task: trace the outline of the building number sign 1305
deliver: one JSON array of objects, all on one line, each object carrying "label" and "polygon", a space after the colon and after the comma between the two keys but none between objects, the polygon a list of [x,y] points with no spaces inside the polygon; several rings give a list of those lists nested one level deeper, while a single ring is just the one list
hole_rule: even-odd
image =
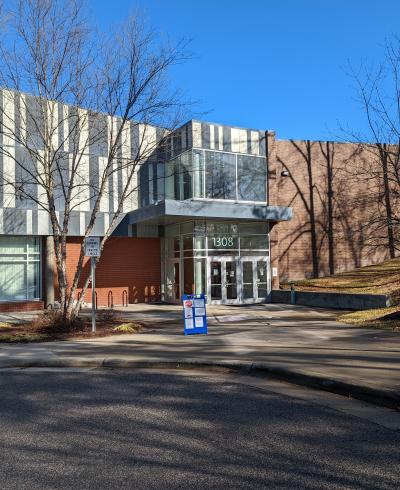
[{"label": "building number sign 1305", "polygon": [[212,245],[211,249],[212,248],[230,248],[234,247],[235,243],[235,238],[237,237],[229,236],[219,236],[217,237],[211,237]]}]

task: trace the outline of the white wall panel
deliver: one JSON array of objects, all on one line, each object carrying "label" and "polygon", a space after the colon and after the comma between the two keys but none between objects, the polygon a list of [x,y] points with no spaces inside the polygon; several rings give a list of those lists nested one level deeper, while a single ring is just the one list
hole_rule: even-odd
[{"label": "white wall panel", "polygon": [[192,125],[192,133],[193,143],[193,147],[198,148],[202,147],[202,142],[201,127],[201,123],[193,120]]}]

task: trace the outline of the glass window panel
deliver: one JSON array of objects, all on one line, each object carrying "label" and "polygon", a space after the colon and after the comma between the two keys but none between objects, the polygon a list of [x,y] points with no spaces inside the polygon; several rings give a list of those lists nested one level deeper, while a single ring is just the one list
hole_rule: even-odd
[{"label": "glass window panel", "polygon": [[186,235],[184,236],[183,237],[183,250],[192,250],[193,248],[193,236],[191,235]]},{"label": "glass window panel", "polygon": [[194,231],[195,235],[200,236],[205,236],[206,234],[206,222],[204,221],[196,221],[194,225]]},{"label": "glass window panel", "polygon": [[226,291],[227,299],[230,300],[237,299],[237,286],[235,285],[227,285],[226,287]]},{"label": "glass window panel", "polygon": [[27,252],[27,238],[22,236],[21,237],[17,236],[2,236],[0,239],[0,254],[23,254]]},{"label": "glass window panel", "polygon": [[266,298],[268,293],[267,288],[267,262],[263,260],[259,261],[257,261],[257,297],[260,298]]},{"label": "glass window panel", "polygon": [[2,236],[0,239],[0,300],[5,301],[33,299],[40,299],[41,264],[40,259],[40,244],[41,242],[39,237],[18,237]]},{"label": "glass window panel", "polygon": [[267,287],[267,285],[265,284],[261,284],[261,283],[257,285],[257,292],[258,298],[266,298],[268,294]]},{"label": "glass window panel", "polygon": [[174,255],[175,257],[179,257],[180,255],[180,238],[178,237],[174,237],[173,242],[174,251]]},{"label": "glass window panel", "polygon": [[153,164],[147,164],[148,168],[148,193],[149,195],[148,199],[148,203],[151,204],[154,202],[154,171]]},{"label": "glass window panel", "polygon": [[193,183],[193,197],[198,198],[204,198],[204,165],[202,155],[202,153],[198,151],[192,151],[192,161]]},{"label": "glass window panel", "polygon": [[227,222],[211,222],[207,223],[207,234],[209,235],[213,235],[214,233],[219,234],[237,234],[238,232],[238,227],[236,224]]},{"label": "glass window panel", "polygon": [[236,199],[236,163],[235,155],[219,152],[205,152],[205,163],[206,185],[206,197],[217,199]]},{"label": "glass window panel", "polygon": [[261,282],[265,283],[267,280],[267,262],[265,261],[257,261],[257,279]]},{"label": "glass window panel", "polygon": [[193,223],[191,222],[185,222],[180,225],[181,234],[189,234],[193,232]]},{"label": "glass window panel", "polygon": [[246,283],[252,283],[253,281],[253,263],[250,261],[247,261],[243,262],[243,282]]},{"label": "glass window panel", "polygon": [[245,235],[263,234],[267,234],[268,232],[268,226],[266,223],[250,222],[251,223],[247,223],[239,224],[239,228],[240,234]]},{"label": "glass window panel", "polygon": [[244,284],[243,287],[243,298],[246,299],[252,299],[253,297],[253,284]]},{"label": "glass window panel", "polygon": [[25,254],[21,254],[19,255],[11,254],[8,253],[1,256],[0,257],[0,261],[6,262],[5,261],[5,260],[8,262],[21,262],[26,261],[27,255]]},{"label": "glass window panel", "polygon": [[32,254],[39,254],[40,252],[40,238],[36,237],[29,237],[28,240],[29,253]]},{"label": "glass window panel", "polygon": [[214,300],[218,300],[222,299],[222,289],[221,285],[211,285],[211,299]]},{"label": "glass window panel", "polygon": [[242,155],[238,155],[237,165],[238,187],[238,200],[257,201],[266,201],[266,189],[267,171],[266,160],[263,158]]},{"label": "glass window panel", "polygon": [[143,164],[140,169],[139,172],[139,185],[140,201],[140,205],[143,207],[149,205],[149,169],[147,164]]},{"label": "glass window panel", "polygon": [[225,261],[225,275],[226,291],[227,299],[237,299],[237,265],[236,261]]},{"label": "glass window panel", "polygon": [[194,292],[195,285],[194,280],[194,263],[193,259],[186,259],[182,262],[184,262],[184,294],[193,294]]},{"label": "glass window panel", "polygon": [[174,238],[166,238],[165,241],[166,247],[166,251],[167,257],[169,257],[171,258],[175,256],[175,247]]},{"label": "glass window panel", "polygon": [[268,248],[268,236],[266,235],[254,235],[252,236],[241,236],[240,239],[240,244],[241,250],[249,249],[252,250],[267,250]]},{"label": "glass window panel", "polygon": [[26,289],[26,263],[0,263],[0,300],[22,300],[26,299],[27,292]]},{"label": "glass window panel", "polygon": [[206,262],[203,258],[203,260],[196,259],[194,263],[195,269],[195,293],[198,294],[205,294],[206,292]]},{"label": "glass window panel", "polygon": [[192,196],[192,175],[191,156],[191,152],[186,152],[180,156],[181,164],[180,169],[182,186],[181,195],[181,199],[185,200],[186,199],[190,199]]},{"label": "glass window panel", "polygon": [[217,261],[213,261],[212,263],[211,261],[211,284],[221,284],[221,262]]},{"label": "glass window panel", "polygon": [[172,237],[178,235],[179,235],[179,225],[170,225],[165,227],[165,236]]},{"label": "glass window panel", "polygon": [[28,287],[27,295],[28,293],[28,299],[39,299],[40,295],[40,282],[39,284],[40,276],[40,263],[38,262],[28,263],[27,275]]},{"label": "glass window panel", "polygon": [[154,192],[155,192],[156,200],[161,201],[165,199],[165,165],[161,163],[157,164],[157,171],[156,188]]},{"label": "glass window panel", "polygon": [[170,199],[179,200],[180,198],[180,194],[179,171],[179,159],[174,159],[166,164],[165,177],[165,195],[166,199]]},{"label": "glass window panel", "polygon": [[206,247],[206,238],[204,237],[194,237],[194,249],[199,250],[204,250]]}]

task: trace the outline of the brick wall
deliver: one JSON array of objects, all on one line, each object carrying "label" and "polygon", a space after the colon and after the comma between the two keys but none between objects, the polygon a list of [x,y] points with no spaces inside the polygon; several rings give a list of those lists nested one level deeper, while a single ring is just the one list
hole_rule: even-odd
[{"label": "brick wall", "polygon": [[[279,223],[273,229],[278,244],[272,254],[278,255],[280,280],[296,280],[313,276],[316,269],[319,276],[329,275],[332,270],[336,272],[349,270],[366,265],[379,262],[389,257],[387,247],[374,244],[371,238],[375,232],[366,226],[382,211],[382,205],[379,201],[376,180],[362,178],[356,171],[366,161],[373,160],[370,153],[358,145],[345,143],[333,143],[308,141],[276,140],[270,155],[276,174],[276,179],[270,177],[269,187],[273,187],[272,194],[275,201],[270,203],[293,207],[292,221]],[[281,177],[282,170],[290,171],[290,177]],[[329,201],[331,202],[333,219],[329,220]],[[314,220],[314,234],[312,231]],[[329,227],[329,221],[333,224]]]},{"label": "brick wall", "polygon": [[15,301],[13,302],[4,302],[0,303],[0,312],[4,313],[9,312],[22,312],[42,310],[44,307],[44,301]]},{"label": "brick wall", "polygon": [[[155,301],[160,299],[161,264],[160,255],[160,239],[156,238],[111,237],[107,242],[96,270],[96,289],[98,306],[108,306],[110,290],[112,293],[114,305],[122,305],[124,290],[128,295],[128,303],[134,303]],[[67,275],[68,285],[72,282],[80,252],[81,238],[68,238],[67,251]],[[85,279],[90,272],[90,258],[85,258],[83,273],[78,287],[81,288]],[[89,288],[86,294],[86,302],[91,303],[91,289]]]}]

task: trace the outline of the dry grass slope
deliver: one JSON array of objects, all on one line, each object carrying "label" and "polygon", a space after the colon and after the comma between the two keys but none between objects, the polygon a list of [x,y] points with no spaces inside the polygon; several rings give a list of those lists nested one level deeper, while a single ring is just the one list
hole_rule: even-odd
[{"label": "dry grass slope", "polygon": [[[400,258],[395,258],[382,263],[361,268],[350,271],[315,279],[304,280],[295,282],[296,290],[305,291],[338,292],[349,293],[357,293],[384,294],[391,295],[395,302],[400,302]],[[291,288],[289,284],[282,284],[283,289]]]},{"label": "dry grass slope", "polygon": [[[301,291],[309,291],[354,293],[383,294],[390,295],[395,306],[387,308],[357,311],[339,316],[337,320],[356,326],[379,328],[400,332],[400,258],[395,258],[379,264],[373,265],[334,275],[316,279],[312,279],[295,282],[295,289]],[[285,284],[281,286],[285,289],[290,288],[290,284]]]}]

